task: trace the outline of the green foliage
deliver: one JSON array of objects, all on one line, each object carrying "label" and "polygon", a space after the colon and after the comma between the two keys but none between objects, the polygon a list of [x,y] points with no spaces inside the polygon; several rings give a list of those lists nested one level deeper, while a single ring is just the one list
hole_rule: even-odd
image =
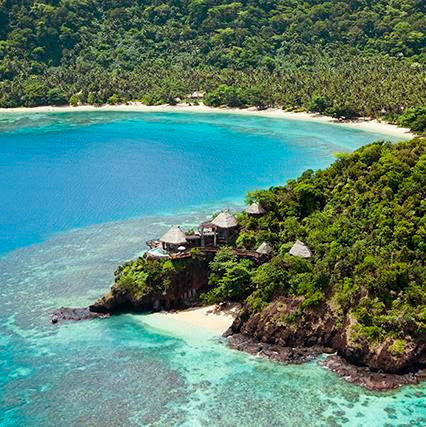
[{"label": "green foliage", "polygon": [[201,0],[182,2],[167,0],[162,2],[130,0],[116,2],[89,0],[55,1],[42,0],[37,2],[4,0],[0,4],[0,107],[28,106],[66,102],[77,93],[81,93],[80,101],[95,105],[140,100],[152,105],[176,102],[177,97],[183,99],[195,90],[206,91],[206,104],[239,107],[252,105],[261,108],[277,106],[292,110],[308,109],[347,118],[362,115],[395,119],[408,109],[424,105],[425,53],[425,16],[421,2],[415,0],[362,2],[285,1],[280,0],[273,2]]},{"label": "green foliage", "polygon": [[364,339],[371,343],[379,343],[385,339],[387,333],[383,329],[378,326],[373,325],[371,326],[365,326],[358,324],[354,329],[353,333],[352,338],[355,342],[359,342]]},{"label": "green foliage", "polygon": [[165,291],[173,284],[178,272],[184,266],[178,263],[167,260],[162,260],[150,259],[145,257],[141,257],[136,260],[128,262],[118,268],[115,274],[115,286],[123,292],[127,292],[134,300],[139,300],[146,295],[153,293],[159,294]]},{"label": "green foliage", "polygon": [[94,105],[96,101],[95,102],[96,97],[95,99],[95,94],[93,92],[89,92],[87,96],[87,103],[91,105]]},{"label": "green foliage", "polygon": [[115,95],[111,95],[108,99],[107,103],[111,105],[114,105],[119,103],[120,101],[119,96],[114,94]]},{"label": "green foliage", "polygon": [[330,107],[325,110],[326,114],[339,119],[352,119],[357,117],[359,113],[359,109],[355,104],[347,104]]},{"label": "green foliage", "polygon": [[223,106],[223,105],[236,108],[241,108],[246,107],[249,103],[247,94],[240,88],[234,86],[230,86],[223,84],[218,87],[218,88],[207,93],[203,101],[208,105],[216,107]]},{"label": "green foliage", "polygon": [[69,101],[68,101],[70,105],[75,107],[76,106],[78,105],[80,101],[79,102],[79,97],[76,95],[72,95],[69,99]]},{"label": "green foliage", "polygon": [[271,262],[260,265],[254,272],[252,278],[252,282],[256,289],[248,298],[247,301],[254,313],[266,307],[269,302],[273,300],[275,296],[281,295],[288,291],[288,276],[289,274],[285,266],[280,258],[274,258]]},{"label": "green foliage", "polygon": [[320,96],[316,95],[314,96],[313,96],[309,104],[308,109],[310,111],[324,113],[328,106],[328,101],[324,96]]},{"label": "green foliage", "polygon": [[198,261],[204,261],[205,259],[205,254],[203,254],[199,248],[192,248],[191,251],[191,255],[193,260]]},{"label": "green foliage", "polygon": [[251,231],[244,231],[239,234],[239,235],[236,241],[236,246],[239,248],[251,249],[255,249],[256,244],[257,242],[255,233]]},{"label": "green foliage", "polygon": [[388,349],[390,353],[394,356],[401,356],[405,351],[405,347],[406,343],[405,340],[401,339],[396,339],[389,347]]},{"label": "green foliage", "polygon": [[358,294],[360,289],[360,286],[354,283],[353,279],[348,277],[344,277],[342,283],[340,284],[341,288],[337,294],[339,304],[346,310],[348,310],[356,303]]},{"label": "green foliage", "polygon": [[208,304],[226,301],[237,301],[246,296],[251,288],[251,270],[252,264],[249,260],[245,259],[238,261],[229,248],[222,248],[216,255],[214,259],[210,264],[209,286],[213,288],[201,296],[203,303]]},{"label": "green foliage", "polygon": [[399,117],[397,121],[400,126],[407,127],[411,129],[412,131],[420,133],[426,133],[426,106],[419,106],[415,108],[409,108]]},{"label": "green foliage", "polygon": [[325,300],[325,296],[322,292],[317,290],[318,291],[316,291],[310,295],[308,295],[306,299],[300,304],[299,309],[302,313],[305,309],[317,306]]},{"label": "green foliage", "polygon": [[[397,144],[378,142],[361,148],[350,155],[342,156],[329,168],[317,172],[307,171],[298,179],[290,182],[284,187],[276,187],[249,195],[249,201],[258,200],[266,207],[268,213],[259,218],[246,215],[240,217],[242,240],[250,236],[269,235],[281,254],[252,272],[252,282],[256,289],[247,299],[254,312],[260,310],[279,296],[303,296],[304,300],[299,307],[297,315],[301,315],[306,309],[320,305],[327,299],[339,315],[349,313],[356,321],[352,339],[356,342],[362,338],[374,342],[381,342],[388,337],[402,340],[406,335],[419,336],[426,330],[426,277],[425,260],[426,222],[426,138],[420,138]],[[313,252],[312,260],[291,256],[287,253],[296,238],[303,240]]]}]

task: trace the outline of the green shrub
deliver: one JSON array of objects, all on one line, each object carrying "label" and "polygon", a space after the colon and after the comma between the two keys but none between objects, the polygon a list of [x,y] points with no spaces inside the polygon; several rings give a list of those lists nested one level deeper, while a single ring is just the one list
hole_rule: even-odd
[{"label": "green shrub", "polygon": [[256,236],[254,232],[250,231],[241,231],[236,241],[236,245],[238,248],[253,249],[255,248],[256,244]]},{"label": "green shrub", "polygon": [[252,287],[251,278],[251,270],[252,264],[249,260],[245,259],[238,261],[236,257],[232,254],[229,248],[224,248],[218,251],[214,259],[210,264],[209,286],[213,288],[201,296],[203,303],[208,304],[226,301],[237,301],[248,296],[249,292]]},{"label": "green shrub", "polygon": [[406,344],[405,340],[401,339],[397,339],[393,341],[393,342],[389,347],[388,349],[390,353],[394,356],[401,356],[405,351]]},{"label": "green shrub", "polygon": [[204,103],[213,107],[217,107],[225,105],[232,108],[242,108],[248,106],[249,103],[248,96],[242,89],[235,86],[231,86],[223,84],[216,89],[206,93],[204,97]]},{"label": "green shrub", "polygon": [[108,99],[107,103],[111,105],[114,105],[119,103],[120,101],[120,99],[118,95],[114,94],[115,95],[110,96]]},{"label": "green shrub", "polygon": [[313,96],[308,106],[309,111],[322,113],[327,109],[328,105],[328,100],[323,96]]},{"label": "green shrub", "polygon": [[426,132],[426,106],[419,106],[415,108],[409,108],[398,118],[397,123],[401,126],[410,128],[413,132],[424,133]]},{"label": "green shrub", "polygon": [[75,107],[79,104],[80,100],[78,95],[72,95],[69,99],[69,101],[68,101],[71,106]]},{"label": "green shrub", "polygon": [[339,119],[353,119],[359,116],[359,114],[356,107],[350,104],[343,104],[345,105],[330,107],[325,110],[326,114]]}]

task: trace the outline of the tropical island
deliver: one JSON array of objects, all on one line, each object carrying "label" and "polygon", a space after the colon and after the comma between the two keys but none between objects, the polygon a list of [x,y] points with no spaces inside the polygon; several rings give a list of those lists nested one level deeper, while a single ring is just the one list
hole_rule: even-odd
[{"label": "tropical island", "polygon": [[[425,14],[419,1],[334,2],[228,2],[209,0],[150,2],[141,3],[130,0],[108,2],[80,1],[4,2],[0,3],[0,108],[136,104],[247,108],[316,113],[343,120],[365,117],[399,124],[420,135],[426,130],[425,81]],[[425,308],[424,233],[424,137],[392,146],[382,141],[341,157],[325,171],[309,171],[284,186],[249,193],[247,212],[222,212],[196,230],[172,229],[157,241],[149,242],[150,249],[145,255],[118,268],[111,292],[91,307],[91,312],[74,313],[74,317],[91,317],[126,310],[157,310],[197,303],[241,302],[243,308],[230,331],[236,347],[251,347],[244,337],[288,348],[332,349],[350,362],[383,372],[401,373],[418,368],[424,363]],[[246,344],[237,344],[237,335]]]},{"label": "tropical island", "polygon": [[[425,135],[426,131],[426,17],[424,3],[418,0],[337,1],[113,0],[2,0],[0,4],[0,143],[3,170],[0,231],[1,286],[0,337],[1,425],[78,425],[86,423],[94,425],[425,425],[426,327]],[[50,323],[94,318],[57,327]],[[248,192],[245,206],[240,196]]]},{"label": "tropical island", "polygon": [[323,364],[350,380],[377,391],[419,381],[424,374],[426,350],[425,202],[426,139],[421,137],[410,141],[398,143],[376,142],[347,155],[341,155],[329,168],[315,172],[308,170],[300,177],[281,186],[249,193],[247,210],[234,214],[224,210],[201,224],[198,230],[185,230],[175,225],[157,240],[146,242],[150,248],[143,256],[124,264],[117,269],[111,291],[91,306],[89,318],[127,311],[157,311],[203,304],[240,303],[242,308],[226,335],[232,347],[287,363],[300,363],[324,353],[334,353]]}]

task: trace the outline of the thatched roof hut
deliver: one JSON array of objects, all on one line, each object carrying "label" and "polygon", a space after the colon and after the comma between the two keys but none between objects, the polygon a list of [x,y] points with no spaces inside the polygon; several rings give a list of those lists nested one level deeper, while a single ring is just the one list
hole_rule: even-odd
[{"label": "thatched roof hut", "polygon": [[289,253],[294,256],[306,258],[310,258],[312,255],[312,253],[308,247],[302,242],[300,240],[296,240],[296,241],[290,250]]},{"label": "thatched roof hut", "polygon": [[266,211],[259,203],[255,202],[254,202],[246,208],[246,212],[249,214],[254,215],[261,215],[266,213]]},{"label": "thatched roof hut", "polygon": [[264,255],[269,255],[271,254],[273,249],[272,248],[270,244],[266,242],[263,242],[256,250],[257,253]]},{"label": "thatched roof hut", "polygon": [[230,212],[226,210],[227,211],[222,211],[218,216],[211,221],[211,224],[215,225],[217,227],[225,229],[233,228],[237,226],[238,226],[238,222],[234,215],[230,213]]},{"label": "thatched roof hut", "polygon": [[205,93],[206,92],[199,91],[195,91],[191,94],[191,98],[194,99],[200,99],[204,97]]},{"label": "thatched roof hut", "polygon": [[179,245],[186,244],[186,237],[185,233],[181,230],[179,226],[173,226],[160,238],[160,242],[167,244],[175,245]]}]

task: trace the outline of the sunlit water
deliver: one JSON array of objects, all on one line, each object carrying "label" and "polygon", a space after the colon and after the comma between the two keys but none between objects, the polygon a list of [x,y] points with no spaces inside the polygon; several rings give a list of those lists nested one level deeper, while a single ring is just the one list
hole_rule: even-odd
[{"label": "sunlit water", "polygon": [[195,225],[221,206],[241,203],[247,190],[277,184],[297,175],[305,169],[323,167],[333,161],[333,152],[350,150],[383,136],[322,124],[225,115],[86,113],[81,114],[17,115],[0,116],[0,253],[0,402],[0,425],[15,426],[198,425],[255,426],[354,425],[367,426],[426,425],[425,386],[407,387],[392,393],[371,393],[343,381],[314,362],[298,366],[283,366],[228,349],[221,339],[201,329],[184,330],[178,325],[157,321],[143,315],[125,315],[108,319],[51,326],[49,314],[60,305],[85,306],[108,289],[116,265],[144,251],[144,241],[159,235],[171,224]]}]

